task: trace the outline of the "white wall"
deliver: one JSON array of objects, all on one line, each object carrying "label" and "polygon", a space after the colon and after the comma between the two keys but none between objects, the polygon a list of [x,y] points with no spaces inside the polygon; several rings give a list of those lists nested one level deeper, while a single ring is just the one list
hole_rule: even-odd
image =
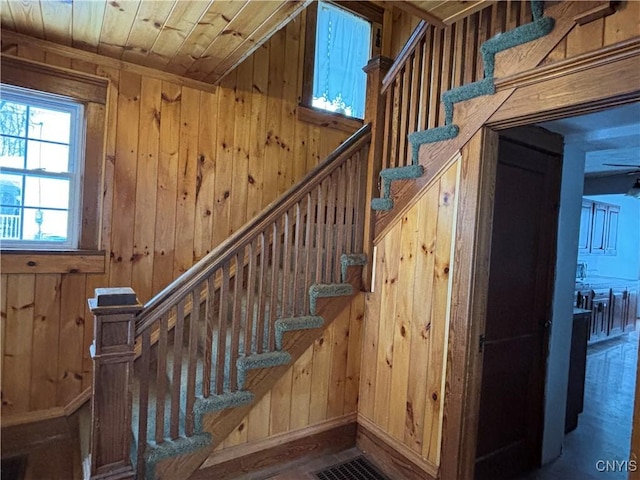
[{"label": "white wall", "polygon": [[620,278],[631,280],[640,280],[640,200],[626,195],[599,195],[584,197],[592,200],[621,206],[618,227],[618,242],[616,255],[579,255],[579,261],[588,263],[588,275],[591,275]]},{"label": "white wall", "polygon": [[575,145],[565,145],[562,176],[557,247],[556,274],[552,312],[552,320],[547,370],[542,458],[543,465],[560,456],[564,437],[565,413],[572,328],[573,302],[579,233],[579,227],[583,188],[585,153]]}]

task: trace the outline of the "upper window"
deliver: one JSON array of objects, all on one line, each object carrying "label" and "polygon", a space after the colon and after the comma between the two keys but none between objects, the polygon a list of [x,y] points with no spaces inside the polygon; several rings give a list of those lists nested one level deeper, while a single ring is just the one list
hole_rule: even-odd
[{"label": "upper window", "polygon": [[3,247],[46,249],[72,249],[78,247],[84,143],[84,105],[65,97],[2,84],[0,107],[0,239]]},{"label": "upper window", "polygon": [[315,35],[310,28],[306,39],[305,68],[305,79],[303,89],[303,104],[309,107],[360,119],[364,118],[366,91],[366,75],[363,70],[372,55],[373,43],[374,20],[367,17],[360,12],[362,2],[348,2],[346,8],[333,3],[320,1],[309,8],[307,22],[315,22]]}]

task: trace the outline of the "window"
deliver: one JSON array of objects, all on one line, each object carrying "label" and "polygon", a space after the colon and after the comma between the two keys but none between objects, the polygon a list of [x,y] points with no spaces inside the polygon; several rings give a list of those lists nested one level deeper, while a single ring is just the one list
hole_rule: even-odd
[{"label": "window", "polygon": [[60,249],[76,248],[78,244],[79,213],[83,159],[84,109],[82,104],[63,97],[12,86],[2,85],[0,109],[0,239],[5,247]]},{"label": "window", "polygon": [[320,1],[309,6],[306,21],[315,23],[315,28],[307,29],[307,36],[305,42],[305,66],[302,101],[302,106],[363,120],[366,95],[366,76],[363,69],[373,54],[380,50],[380,26],[383,13],[365,2],[341,2],[333,3]]},{"label": "window", "polygon": [[72,257],[79,255],[101,255],[101,219],[105,141],[106,109],[109,80],[102,77],[44,64],[3,54],[0,75],[0,216],[0,243],[4,268],[11,256],[15,259],[17,267],[24,266],[18,257],[31,251],[54,251],[61,266],[61,257],[69,253],[68,271],[77,270]]}]

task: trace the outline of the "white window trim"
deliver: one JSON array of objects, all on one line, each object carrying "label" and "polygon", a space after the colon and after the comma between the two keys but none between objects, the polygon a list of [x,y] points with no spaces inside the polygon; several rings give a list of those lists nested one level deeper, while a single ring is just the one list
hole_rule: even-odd
[{"label": "white window trim", "polygon": [[0,240],[2,249],[43,250],[66,250],[78,248],[82,218],[81,214],[86,127],[84,104],[68,97],[29,89],[11,85],[3,84],[0,86],[2,98],[8,100],[54,110],[69,112],[72,119],[72,125],[69,142],[69,172],[59,173],[48,172],[40,175],[34,174],[34,170],[2,167],[1,172],[53,178],[70,178],[69,203],[67,217],[67,241],[12,240],[6,239]]}]

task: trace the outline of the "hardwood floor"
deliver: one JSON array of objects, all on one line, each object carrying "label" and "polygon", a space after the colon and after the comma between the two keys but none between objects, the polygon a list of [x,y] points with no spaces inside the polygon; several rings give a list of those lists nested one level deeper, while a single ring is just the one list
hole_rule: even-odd
[{"label": "hardwood floor", "polygon": [[565,436],[563,454],[555,461],[519,480],[626,480],[628,475],[625,469],[620,467],[620,462],[628,461],[636,379],[636,371],[639,337],[637,331],[615,339],[588,347],[584,407],[584,411],[579,417],[577,428]]}]

